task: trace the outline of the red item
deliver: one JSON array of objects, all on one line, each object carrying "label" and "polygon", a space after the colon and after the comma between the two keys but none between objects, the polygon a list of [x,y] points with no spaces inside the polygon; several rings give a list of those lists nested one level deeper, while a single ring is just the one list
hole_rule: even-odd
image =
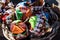
[{"label": "red item", "polygon": [[6,14],[2,16],[2,20],[5,22],[6,21],[6,17],[10,14],[7,13]]},{"label": "red item", "polygon": [[6,16],[2,17],[2,19],[5,23],[6,19]]}]

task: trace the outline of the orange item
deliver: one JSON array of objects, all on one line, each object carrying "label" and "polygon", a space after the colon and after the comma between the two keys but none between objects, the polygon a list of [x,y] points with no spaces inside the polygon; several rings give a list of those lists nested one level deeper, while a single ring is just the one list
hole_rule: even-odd
[{"label": "orange item", "polygon": [[24,32],[26,30],[21,27],[15,26],[17,25],[13,25],[12,32],[14,34],[20,34]]}]

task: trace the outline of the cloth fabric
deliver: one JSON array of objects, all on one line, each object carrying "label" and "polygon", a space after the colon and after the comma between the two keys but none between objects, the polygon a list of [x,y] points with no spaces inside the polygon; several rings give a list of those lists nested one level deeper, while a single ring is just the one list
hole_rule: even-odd
[{"label": "cloth fabric", "polygon": [[34,29],[36,25],[37,20],[37,16],[33,16],[29,19],[29,23],[30,23],[32,28]]},{"label": "cloth fabric", "polygon": [[[16,20],[12,22],[11,26],[10,26],[10,29],[11,29],[12,33],[14,33],[14,34],[22,34],[23,33],[24,34],[26,29],[26,25],[23,22],[21,22],[21,20]],[[20,24],[17,26],[17,24]],[[21,23],[19,23],[20,21]],[[21,25],[23,25],[21,26]],[[24,32],[24,33],[23,32]]]},{"label": "cloth fabric", "polygon": [[22,18],[23,14],[20,10],[19,8],[22,7],[27,7],[23,4],[27,2],[21,2],[17,4],[16,9],[16,15],[18,20],[20,20]]},{"label": "cloth fabric", "polygon": [[22,18],[23,14],[18,8],[16,11],[16,15],[18,21],[19,20]]}]

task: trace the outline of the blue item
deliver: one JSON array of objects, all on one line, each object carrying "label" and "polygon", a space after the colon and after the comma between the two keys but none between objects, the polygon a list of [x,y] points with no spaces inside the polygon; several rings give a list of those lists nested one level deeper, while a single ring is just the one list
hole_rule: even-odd
[{"label": "blue item", "polygon": [[48,12],[45,12],[45,15],[48,20],[50,17],[50,16]]}]

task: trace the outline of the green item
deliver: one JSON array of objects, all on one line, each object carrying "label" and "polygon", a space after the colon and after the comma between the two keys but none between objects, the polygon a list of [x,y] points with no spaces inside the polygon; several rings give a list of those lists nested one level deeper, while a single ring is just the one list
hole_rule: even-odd
[{"label": "green item", "polygon": [[23,14],[19,9],[16,9],[16,14],[17,20],[20,20],[22,18]]},{"label": "green item", "polygon": [[33,16],[29,19],[29,23],[30,23],[32,28],[34,29],[36,25],[37,21],[37,16]]}]

